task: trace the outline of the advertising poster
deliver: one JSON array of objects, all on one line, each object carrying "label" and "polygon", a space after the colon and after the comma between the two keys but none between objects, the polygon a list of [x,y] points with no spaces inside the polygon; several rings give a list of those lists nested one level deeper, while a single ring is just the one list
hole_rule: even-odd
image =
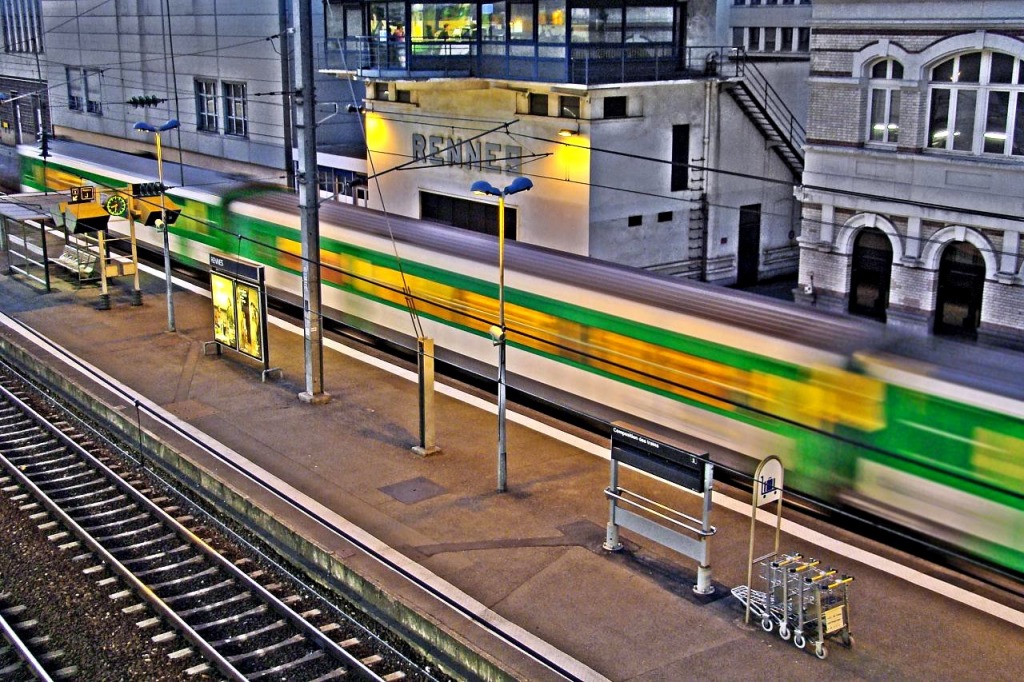
[{"label": "advertising poster", "polygon": [[211,273],[211,291],[214,319],[214,338],[216,342],[223,344],[232,348],[236,348],[236,318],[234,280],[228,278],[216,273]]},{"label": "advertising poster", "polygon": [[242,353],[259,360],[263,359],[262,346],[262,322],[261,299],[259,289],[243,282],[239,281],[236,288],[238,342],[237,349]]}]

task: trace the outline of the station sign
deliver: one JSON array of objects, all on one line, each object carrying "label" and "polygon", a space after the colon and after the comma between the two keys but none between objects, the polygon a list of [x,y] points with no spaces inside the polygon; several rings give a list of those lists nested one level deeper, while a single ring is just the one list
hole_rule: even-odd
[{"label": "station sign", "polygon": [[654,438],[633,428],[618,424],[613,424],[611,442],[611,459],[672,482],[699,493],[704,493],[706,467],[711,466],[707,453],[694,453]]}]

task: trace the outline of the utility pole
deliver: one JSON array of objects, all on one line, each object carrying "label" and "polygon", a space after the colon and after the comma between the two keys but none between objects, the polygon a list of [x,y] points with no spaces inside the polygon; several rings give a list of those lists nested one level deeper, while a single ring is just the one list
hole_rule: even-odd
[{"label": "utility pole", "polygon": [[316,123],[312,36],[312,2],[298,2],[300,54],[300,75],[296,90],[301,106],[301,117],[297,128],[300,150],[299,204],[301,220],[302,283],[304,310],[304,347],[305,391],[299,394],[299,400],[317,405],[329,402],[331,396],[323,391],[323,353],[319,223],[319,191],[316,148]]}]

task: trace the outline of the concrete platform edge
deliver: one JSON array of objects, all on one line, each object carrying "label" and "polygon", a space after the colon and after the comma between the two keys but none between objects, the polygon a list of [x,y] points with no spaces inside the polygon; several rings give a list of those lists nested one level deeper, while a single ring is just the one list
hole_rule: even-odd
[{"label": "concrete platform edge", "polygon": [[99,395],[106,390],[96,384],[96,391],[72,379],[55,367],[41,361],[15,339],[0,334],[0,353],[21,371],[50,387],[91,417],[110,426],[117,435],[135,443],[161,472],[181,482],[207,503],[228,513],[239,523],[279,549],[287,548],[287,557],[302,566],[310,577],[325,589],[337,592],[338,582],[361,600],[356,605],[374,618],[410,638],[423,654],[450,674],[471,679],[499,682],[538,678],[544,669],[524,655],[513,655],[512,648],[498,660],[462,633],[454,632],[444,618],[422,612],[423,604],[411,603],[408,596],[389,589],[386,585],[354,567],[350,556],[344,562],[336,550],[326,548],[304,536],[299,530],[258,506],[252,497],[221,477],[204,470],[187,454],[188,444],[172,435],[157,434],[149,425],[139,431],[139,425],[111,400]]}]

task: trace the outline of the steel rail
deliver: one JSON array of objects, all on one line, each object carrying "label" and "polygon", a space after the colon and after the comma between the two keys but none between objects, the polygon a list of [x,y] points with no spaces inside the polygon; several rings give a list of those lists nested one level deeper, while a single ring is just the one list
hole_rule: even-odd
[{"label": "steel rail", "polygon": [[[15,405],[60,443],[88,461],[136,503],[158,519],[206,557],[241,583],[325,650],[334,654],[360,679],[379,681],[383,679],[342,647],[324,634],[162,509],[125,481],[91,453],[69,437],[5,387],[0,385],[0,394]],[[0,456],[0,462],[12,477],[42,503],[44,507],[89,548],[104,564],[108,566],[161,616],[200,650],[204,657],[229,679],[243,682],[248,678],[186,622],[182,617],[70,516],[27,476],[4,456]]]}]

